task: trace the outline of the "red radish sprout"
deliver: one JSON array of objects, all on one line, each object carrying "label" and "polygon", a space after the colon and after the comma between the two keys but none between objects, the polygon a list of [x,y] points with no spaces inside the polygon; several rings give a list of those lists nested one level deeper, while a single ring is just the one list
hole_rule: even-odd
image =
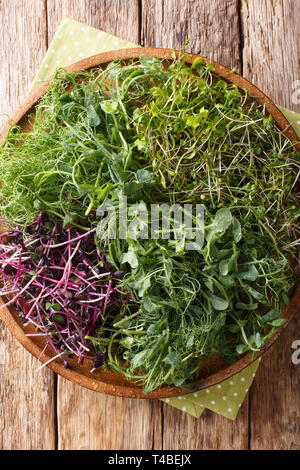
[{"label": "red radish sprout", "polygon": [[[46,213],[41,213],[35,222],[26,227],[17,226],[0,235],[0,276],[2,280],[0,295],[8,298],[2,308],[14,304],[25,324],[30,323],[35,327],[36,333],[28,333],[29,337],[40,336],[46,338],[46,344],[50,344],[56,355],[41,366],[38,370],[53,360],[65,354],[76,355],[80,364],[86,359],[93,360],[93,370],[104,365],[105,357],[87,337],[95,336],[105,315],[118,315],[121,305],[128,303],[128,294],[116,288],[118,280],[114,277],[114,273],[95,243],[95,228],[87,232],[69,226],[67,230],[57,225],[51,228]],[[66,359],[63,364],[68,367]]]}]

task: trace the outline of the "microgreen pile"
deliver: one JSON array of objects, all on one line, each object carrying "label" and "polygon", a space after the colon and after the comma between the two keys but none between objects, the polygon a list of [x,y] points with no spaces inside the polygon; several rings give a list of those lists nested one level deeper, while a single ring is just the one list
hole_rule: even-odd
[{"label": "microgreen pile", "polygon": [[[247,351],[257,352],[282,325],[281,308],[288,304],[295,277],[290,266],[297,259],[300,236],[299,184],[300,160],[292,142],[278,129],[264,107],[251,99],[248,92],[215,75],[213,67],[198,57],[191,66],[184,63],[184,56],[173,61],[164,61],[151,57],[140,57],[139,61],[113,62],[105,68],[76,72],[57,71],[48,91],[37,105],[31,132],[27,133],[15,125],[0,149],[0,213],[9,221],[24,225],[11,233],[6,244],[1,244],[2,270],[5,288],[22,310],[26,318],[36,324],[37,334],[44,334],[57,353],[69,351],[80,358],[107,357],[106,366],[141,384],[147,394],[166,383],[184,386],[194,378],[209,358],[216,354],[231,364]],[[151,238],[150,222],[141,227],[139,215],[153,204],[204,204],[204,244],[189,251],[170,214],[169,237]],[[118,211],[121,196],[127,198],[132,207],[128,217],[131,224],[126,237],[95,239],[97,224],[106,220],[97,216],[97,210],[104,202]],[[46,238],[40,213],[49,216]],[[34,261],[36,249],[42,250],[40,258]],[[38,237],[32,231],[36,226],[41,232]],[[123,273],[116,282],[114,272]]]},{"label": "microgreen pile", "polygon": [[9,296],[5,306],[12,304],[19,310],[24,324],[32,323],[38,331],[27,336],[44,336],[58,356],[68,355],[70,357],[77,356],[81,365],[85,357],[94,361],[94,366],[98,368],[104,364],[105,354],[102,353],[102,359],[91,341],[86,339],[88,335],[94,335],[106,315],[116,315],[121,309],[126,309],[128,296],[122,301],[122,294],[116,291],[117,279],[96,246],[94,240],[94,230],[81,233],[73,228],[63,229],[59,224],[50,229],[45,214],[41,214],[36,221],[25,228],[18,226],[1,234],[0,255],[0,271],[3,281],[1,296]]}]

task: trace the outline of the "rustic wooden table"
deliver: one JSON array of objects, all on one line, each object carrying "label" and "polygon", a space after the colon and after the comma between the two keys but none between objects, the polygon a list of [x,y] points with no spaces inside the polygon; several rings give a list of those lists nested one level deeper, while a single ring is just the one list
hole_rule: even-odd
[{"label": "rustic wooden table", "polygon": [[[300,366],[293,365],[291,359],[293,341],[300,338],[300,318],[295,318],[284,332],[278,342],[264,357],[252,387],[242,406],[236,421],[231,421],[206,410],[199,420],[160,402],[117,398],[98,394],[84,389],[56,376],[47,368],[35,375],[38,363],[11,336],[4,326],[0,325],[0,449],[156,449],[300,449]],[[26,93],[51,40],[63,17],[70,17],[142,45],[175,48],[179,48],[188,39],[192,40],[186,50],[206,56],[231,67],[237,66],[240,73],[251,80],[276,102],[300,112],[300,101],[293,98],[293,91],[300,77],[300,33],[299,22],[300,0],[217,0],[209,2],[202,0],[0,0],[0,113],[10,113]]]}]

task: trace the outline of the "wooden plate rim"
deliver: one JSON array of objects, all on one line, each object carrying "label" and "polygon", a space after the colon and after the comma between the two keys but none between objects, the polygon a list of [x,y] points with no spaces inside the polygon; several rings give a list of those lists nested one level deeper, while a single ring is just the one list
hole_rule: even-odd
[{"label": "wooden plate rim", "polygon": [[[101,381],[98,375],[93,379],[70,369],[65,369],[59,359],[49,363],[47,367],[54,372],[76,384],[91,390],[107,394],[124,397],[150,399],[164,398],[183,395],[191,391],[175,386],[164,387],[149,394],[145,395],[141,388],[127,382],[123,385],[111,384]],[[253,357],[249,352],[233,364],[203,379],[193,381],[193,390],[199,390],[213,386],[230,378],[244,369],[263,355],[276,340],[281,332],[287,325],[292,317],[300,312],[300,282],[296,287],[288,307],[285,311],[286,322],[280,332],[272,336],[268,344]],[[265,104],[266,110],[272,115],[279,127],[293,143],[298,141],[297,135],[289,122],[273,102],[260,90],[245,78],[222,65],[206,58],[202,58],[207,62],[211,63],[215,69],[215,73],[242,88],[248,88],[251,97],[261,104]],[[182,53],[168,49],[156,48],[133,48],[103,53],[92,56],[71,65],[65,68],[70,71],[89,69],[119,59],[139,58],[141,56],[152,56],[170,60]],[[11,126],[18,123],[31,112],[38,101],[48,90],[49,80],[32,91],[16,110],[4,127],[0,136],[3,140]],[[24,348],[38,359],[42,350],[35,344],[33,340],[26,336],[23,329],[18,323],[12,311],[5,307],[0,310],[0,317],[14,337],[22,344]],[[183,58],[188,63],[192,63],[194,59],[201,56],[193,54],[189,54]],[[44,354],[41,360],[43,364],[52,357]],[[300,151],[300,144],[296,142],[295,147]],[[4,303],[0,297],[0,307]]]}]

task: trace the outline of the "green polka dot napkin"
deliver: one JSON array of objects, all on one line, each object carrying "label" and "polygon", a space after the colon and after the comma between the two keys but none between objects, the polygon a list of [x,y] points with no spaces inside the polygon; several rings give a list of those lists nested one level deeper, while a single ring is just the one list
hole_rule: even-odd
[{"label": "green polka dot napkin", "polygon": [[[34,81],[32,88],[50,77],[55,72],[56,68],[69,65],[82,59],[99,53],[107,51],[133,47],[137,45],[86,25],[70,19],[64,19],[61,24],[52,41]],[[260,361],[258,359],[242,372],[227,380],[219,384],[209,388],[182,396],[164,399],[162,401],[172,406],[197,418],[200,417],[205,408],[209,409],[231,419],[235,419],[242,403],[251,385]],[[284,108],[280,108],[287,118],[291,122],[300,138],[300,115]]]},{"label": "green polka dot napkin", "polygon": [[161,400],[175,407],[182,411],[186,412],[199,419],[205,408],[207,408],[213,411],[231,419],[235,419],[242,403],[251,385],[260,361],[260,358],[242,372],[237,374],[231,378],[219,384],[209,388],[182,396],[165,399]]},{"label": "green polka dot napkin", "polygon": [[60,25],[50,45],[39,70],[34,80],[32,88],[50,77],[58,67],[66,66],[93,55],[103,52],[128,48],[133,47],[137,48],[137,45],[102,31],[70,19],[64,19]]}]

